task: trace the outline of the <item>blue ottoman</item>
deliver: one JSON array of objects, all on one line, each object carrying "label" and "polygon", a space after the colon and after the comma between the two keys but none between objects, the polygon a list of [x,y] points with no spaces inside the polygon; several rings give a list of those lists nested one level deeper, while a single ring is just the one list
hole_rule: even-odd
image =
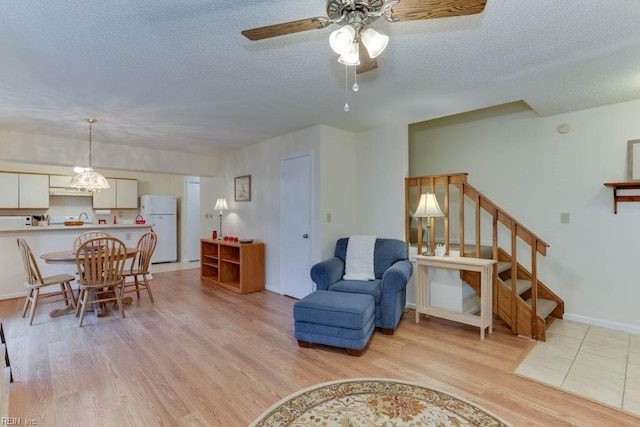
[{"label": "blue ottoman", "polygon": [[374,322],[375,303],[372,295],[318,290],[305,297],[294,304],[293,313],[295,324],[295,336],[300,347],[310,347],[311,343],[323,344],[347,349],[349,355],[360,356],[371,336],[375,327]]}]

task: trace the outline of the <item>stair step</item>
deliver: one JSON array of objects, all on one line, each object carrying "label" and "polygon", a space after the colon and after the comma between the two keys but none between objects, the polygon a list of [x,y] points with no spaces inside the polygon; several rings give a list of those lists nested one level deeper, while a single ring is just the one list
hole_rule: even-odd
[{"label": "stair step", "polygon": [[[557,303],[554,301],[542,298],[537,298],[537,313],[542,319],[546,319],[557,306]],[[525,301],[530,307],[532,302],[531,297]]]},{"label": "stair step", "polygon": [[[516,293],[518,296],[532,288],[532,282],[529,280],[521,279],[517,279],[516,282]],[[511,280],[511,279],[506,279],[502,281],[507,285],[508,289],[512,289]]]},{"label": "stair step", "polygon": [[507,261],[499,261],[497,264],[497,273],[499,274],[510,269],[512,265],[512,263]]}]

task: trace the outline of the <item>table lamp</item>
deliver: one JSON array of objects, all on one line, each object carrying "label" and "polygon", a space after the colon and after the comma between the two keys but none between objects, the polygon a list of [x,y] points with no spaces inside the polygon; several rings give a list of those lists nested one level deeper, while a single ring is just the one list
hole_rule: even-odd
[{"label": "table lamp", "polygon": [[228,207],[227,202],[225,198],[218,198],[214,207],[214,210],[218,210],[219,212],[219,234],[218,239],[222,239],[223,238],[222,227],[222,217],[223,211],[229,210],[228,209]]},{"label": "table lamp", "polygon": [[433,256],[434,254],[431,244],[430,232],[431,226],[431,218],[444,216],[438,204],[434,193],[423,193],[420,198],[418,206],[413,216],[420,218],[427,218],[426,228],[427,248],[421,255]]}]

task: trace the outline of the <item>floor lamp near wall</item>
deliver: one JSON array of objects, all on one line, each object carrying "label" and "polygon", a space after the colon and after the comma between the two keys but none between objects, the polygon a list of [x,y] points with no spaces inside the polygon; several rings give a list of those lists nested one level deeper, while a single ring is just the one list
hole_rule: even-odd
[{"label": "floor lamp near wall", "polygon": [[434,193],[422,193],[420,199],[416,212],[414,213],[414,217],[426,219],[426,239],[427,237],[426,249],[421,255],[434,256],[433,248],[431,246],[431,226],[432,218],[445,216],[444,215],[439,206]]}]

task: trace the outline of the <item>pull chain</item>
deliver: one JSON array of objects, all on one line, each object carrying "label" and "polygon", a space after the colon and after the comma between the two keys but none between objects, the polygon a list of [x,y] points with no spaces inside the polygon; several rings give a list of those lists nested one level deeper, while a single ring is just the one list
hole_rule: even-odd
[{"label": "pull chain", "polygon": [[344,111],[347,112],[351,109],[350,108],[348,102],[348,65],[345,65],[345,100]]},{"label": "pull chain", "polygon": [[354,71],[354,83],[352,87],[352,89],[355,93],[356,92],[359,90],[359,86],[357,82],[357,71],[356,73],[357,67],[355,66],[353,67]]}]

